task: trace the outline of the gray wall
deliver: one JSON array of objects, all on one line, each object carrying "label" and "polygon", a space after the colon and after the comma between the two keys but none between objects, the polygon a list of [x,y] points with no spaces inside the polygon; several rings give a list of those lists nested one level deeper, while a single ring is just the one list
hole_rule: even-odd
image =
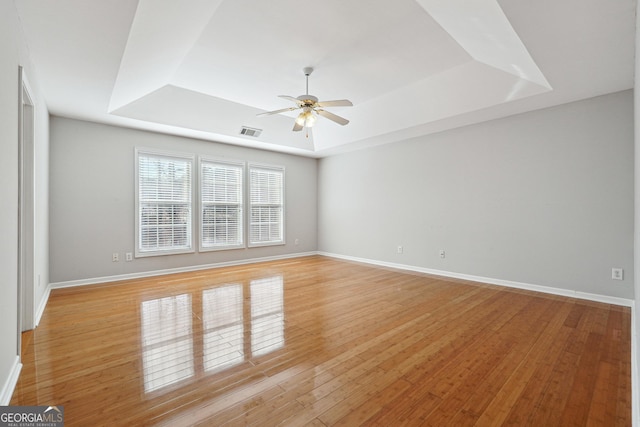
[{"label": "gray wall", "polygon": [[34,304],[36,308],[40,306],[46,292],[48,281],[48,162],[48,111],[38,90],[36,71],[30,62],[27,46],[23,38],[18,17],[13,1],[1,1],[0,6],[0,237],[0,343],[0,391],[10,392],[8,382],[18,355],[17,343],[18,331],[17,313],[18,265],[18,120],[19,91],[18,67],[23,65],[31,87],[35,105],[35,173],[34,188],[35,194],[34,231]]},{"label": "gray wall", "polygon": [[[56,283],[108,277],[167,269],[180,268],[315,251],[317,247],[317,163],[315,159],[117,127],[57,117],[52,117],[50,125],[51,137],[50,194],[51,201],[50,224],[50,267],[51,283]],[[125,252],[134,252],[135,201],[134,194],[134,147],[205,155],[284,166],[286,171],[285,195],[286,205],[286,245],[235,250],[139,258],[131,262],[124,261]],[[112,262],[112,252],[120,253],[120,262]]]},{"label": "gray wall", "polygon": [[[488,122],[398,143],[325,158],[319,162],[319,250],[328,253],[449,272],[624,298],[633,298],[633,190],[633,96],[631,90]],[[622,267],[625,271],[624,281],[611,281],[611,267]],[[404,254],[396,254],[397,245],[403,245]],[[446,250],[446,259],[439,258],[439,249]]]}]

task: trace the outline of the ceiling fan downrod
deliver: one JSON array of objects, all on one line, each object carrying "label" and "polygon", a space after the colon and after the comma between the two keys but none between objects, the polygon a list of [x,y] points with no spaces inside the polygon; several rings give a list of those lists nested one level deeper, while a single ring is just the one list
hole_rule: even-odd
[{"label": "ceiling fan downrod", "polygon": [[306,78],[306,95],[309,95],[309,88],[308,90],[309,82],[309,77],[312,72],[313,72],[313,68],[311,67],[306,67],[304,68],[303,69],[303,73],[305,74]]}]

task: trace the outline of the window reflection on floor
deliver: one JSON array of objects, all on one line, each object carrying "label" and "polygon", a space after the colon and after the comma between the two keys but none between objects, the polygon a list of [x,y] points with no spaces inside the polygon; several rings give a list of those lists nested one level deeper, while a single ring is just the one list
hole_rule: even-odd
[{"label": "window reflection on floor", "polygon": [[[196,377],[196,373],[211,373],[230,368],[254,357],[264,355],[284,347],[285,342],[284,327],[284,284],[281,275],[252,281],[248,284],[228,284],[204,290],[199,294],[192,295],[184,294],[145,301],[141,302],[141,336],[143,352],[142,362],[144,374],[144,392],[153,392],[186,379]],[[202,334],[193,335],[192,319],[202,322]],[[200,331],[200,324],[196,323],[195,330]],[[198,363],[201,349],[202,363]]]},{"label": "window reflection on floor", "polygon": [[283,300],[283,280],[281,276],[256,280],[252,281],[250,285],[251,297],[251,349],[253,356],[263,355],[276,350],[284,346],[284,323]]},{"label": "window reflection on floor", "polygon": [[141,307],[144,382],[145,392],[150,392],[188,378],[194,376],[192,327],[191,295],[183,294],[175,296],[168,297],[142,302]]},{"label": "window reflection on floor", "polygon": [[209,371],[227,368],[240,363],[244,360],[244,353],[243,344],[244,338],[243,315],[243,290],[241,285],[235,284],[203,291],[202,297],[204,330],[203,341],[203,356],[204,370]]}]

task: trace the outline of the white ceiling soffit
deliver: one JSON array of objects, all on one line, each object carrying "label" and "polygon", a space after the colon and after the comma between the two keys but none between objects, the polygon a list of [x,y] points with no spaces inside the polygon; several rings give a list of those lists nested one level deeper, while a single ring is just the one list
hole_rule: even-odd
[{"label": "white ceiling soffit", "polygon": [[[273,11],[297,7],[297,1],[277,1],[280,7],[270,8],[271,2],[260,7],[247,0],[226,1],[190,0],[177,3],[172,0],[140,0],[137,9],[110,102],[110,113],[121,116],[223,135],[236,135],[242,125],[265,129],[260,139],[267,144],[299,147],[309,141],[303,133],[291,133],[292,120],[284,116],[256,117],[259,112],[289,106],[275,97],[280,94],[262,69],[295,68],[287,87],[298,87],[299,91],[286,94],[295,96],[302,92],[304,77],[294,65],[306,65],[305,52],[312,51],[315,58],[326,58],[310,80],[310,93],[324,77],[341,83],[332,86],[332,98],[349,96],[356,103],[353,109],[339,111],[349,116],[352,124],[341,128],[331,123],[315,128],[315,146],[305,148],[319,150],[337,146],[547,91],[551,89],[495,0],[463,1],[442,0],[398,1],[390,8],[387,1],[367,2],[365,14],[361,4],[349,6],[340,1],[322,3],[327,19],[278,20]],[[327,31],[330,20],[336,16],[352,25],[349,33]],[[243,50],[231,52],[223,41],[228,37],[239,39]],[[279,45],[300,60],[286,59],[272,52]],[[319,35],[332,40],[317,43],[300,35]],[[377,90],[357,83],[362,79]],[[348,67],[358,72],[341,72]]]},{"label": "white ceiling soffit", "polygon": [[[41,92],[51,114],[315,157],[396,141],[633,87],[636,0],[539,0],[531,3],[518,0],[326,0],[304,8],[298,0],[137,0],[55,0],[14,0],[23,28]],[[277,95],[298,96],[306,91],[302,68],[310,65],[315,69],[309,80],[309,92],[321,100],[350,99],[355,106],[329,109],[351,121],[343,127],[321,117],[310,132],[292,132],[294,113],[257,117],[259,113],[293,106]],[[239,134],[243,126],[262,130],[257,138]]]},{"label": "white ceiling soffit", "polygon": [[172,78],[181,64],[189,50],[197,41],[222,0],[192,0],[176,2],[175,0],[139,0],[137,8],[110,101],[108,110],[111,112],[140,98],[170,83]]}]

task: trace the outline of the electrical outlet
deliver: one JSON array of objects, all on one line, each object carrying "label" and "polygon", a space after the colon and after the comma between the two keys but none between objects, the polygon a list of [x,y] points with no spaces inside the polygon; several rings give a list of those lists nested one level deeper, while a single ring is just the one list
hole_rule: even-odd
[{"label": "electrical outlet", "polygon": [[612,268],[612,279],[615,280],[624,280],[624,270],[621,268]]},{"label": "electrical outlet", "polygon": [[299,245],[299,239],[295,239],[294,244],[295,246]]},{"label": "electrical outlet", "polygon": [[112,256],[112,262],[119,262],[119,254],[117,253],[113,253]]},{"label": "electrical outlet", "polygon": [[440,250],[439,253],[440,258],[445,258],[445,250]]},{"label": "electrical outlet", "polygon": [[129,262],[133,260],[133,256],[131,252],[125,254],[125,259],[128,263]]},{"label": "electrical outlet", "polygon": [[397,252],[398,254],[402,254],[403,252],[403,246],[397,246]]}]

